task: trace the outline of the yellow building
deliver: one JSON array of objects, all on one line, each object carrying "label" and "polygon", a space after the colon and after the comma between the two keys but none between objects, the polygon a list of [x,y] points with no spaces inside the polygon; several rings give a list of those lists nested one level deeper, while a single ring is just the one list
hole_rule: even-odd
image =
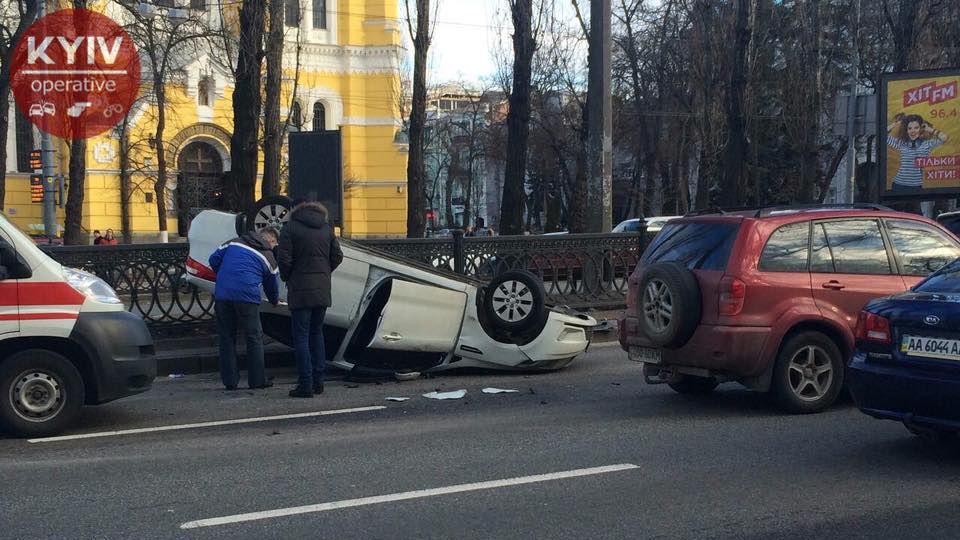
[{"label": "yellow building", "polygon": [[[404,236],[406,229],[406,145],[397,142],[401,126],[400,71],[401,40],[397,0],[298,0],[287,0],[282,115],[302,130],[342,130],[344,185],[344,234],[353,237]],[[195,41],[189,55],[184,55],[166,84],[167,100],[164,145],[169,172],[165,196],[168,236],[173,242],[191,207],[211,206],[224,172],[230,170],[230,143],[233,81],[222,51],[211,49],[210,40]],[[130,198],[131,229],[137,242],[160,240],[156,182],[156,143],[153,139],[157,115],[156,105],[145,97],[131,114],[130,147],[133,189]],[[86,231],[113,229],[121,235],[120,147],[117,133],[111,132],[88,140],[83,226]],[[5,214],[24,230],[36,229],[42,222],[42,205],[30,202],[28,153],[31,148],[39,148],[38,136],[11,105],[7,155]],[[179,14],[217,26],[221,17],[220,5],[239,7],[239,2],[218,4],[218,0],[154,0],[153,8],[140,11],[148,16],[168,17]],[[68,145],[56,140],[58,171],[67,174]],[[98,8],[117,20],[126,17],[119,7],[106,3]],[[58,209],[58,223],[63,223],[63,211]],[[145,77],[144,95],[150,90]]]}]

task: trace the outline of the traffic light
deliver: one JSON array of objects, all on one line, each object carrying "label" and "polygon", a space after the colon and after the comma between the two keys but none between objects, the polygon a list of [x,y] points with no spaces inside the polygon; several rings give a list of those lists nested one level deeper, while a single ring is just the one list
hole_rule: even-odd
[{"label": "traffic light", "polygon": [[433,210],[427,210],[426,213],[426,217],[427,221],[432,223],[435,215]]},{"label": "traffic light", "polygon": [[31,202],[36,203],[42,203],[44,199],[44,188],[42,175],[36,174],[30,176],[30,182]]},{"label": "traffic light", "polygon": [[35,149],[30,151],[29,161],[30,169],[35,171],[42,169],[41,150]]}]

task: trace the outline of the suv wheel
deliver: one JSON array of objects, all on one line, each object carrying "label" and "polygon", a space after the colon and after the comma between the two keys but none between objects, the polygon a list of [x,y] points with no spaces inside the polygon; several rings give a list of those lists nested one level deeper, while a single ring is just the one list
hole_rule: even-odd
[{"label": "suv wheel", "polygon": [[702,395],[711,393],[719,384],[717,380],[713,378],[708,378],[685,375],[677,381],[668,383],[669,387],[680,394],[697,395]]},{"label": "suv wheel", "polygon": [[789,338],[782,347],[773,372],[772,389],[783,408],[792,413],[813,413],[822,411],[832,405],[836,400],[843,386],[844,372],[843,356],[837,344],[829,337],[819,332],[810,331],[796,334]]},{"label": "suv wheel", "polygon": [[663,347],[679,347],[685,344],[693,334],[700,320],[702,308],[699,284],[694,274],[683,265],[670,262],[655,264],[646,269],[639,287],[639,323],[641,330],[652,344]]},{"label": "suv wheel", "polygon": [[0,364],[0,427],[17,436],[38,437],[53,435],[65,429],[77,415],[84,400],[84,387],[81,375],[73,364],[66,358],[54,352],[40,349],[31,349],[14,354]]}]

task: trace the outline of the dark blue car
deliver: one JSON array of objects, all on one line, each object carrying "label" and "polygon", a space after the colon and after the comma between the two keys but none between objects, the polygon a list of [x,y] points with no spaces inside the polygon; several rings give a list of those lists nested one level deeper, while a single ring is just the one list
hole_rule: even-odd
[{"label": "dark blue car", "polygon": [[930,440],[953,439],[960,430],[960,258],[938,271],[906,293],[869,302],[859,316],[856,332],[856,350],[849,366],[848,384],[857,405],[865,413],[873,417],[901,421],[913,433]]}]

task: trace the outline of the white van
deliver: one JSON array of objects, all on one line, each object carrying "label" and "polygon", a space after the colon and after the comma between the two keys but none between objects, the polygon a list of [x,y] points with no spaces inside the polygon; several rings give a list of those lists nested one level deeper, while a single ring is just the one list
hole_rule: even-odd
[{"label": "white van", "polygon": [[113,289],[99,278],[86,272],[63,267],[37,247],[34,242],[4,217],[0,217],[0,430],[18,436],[47,436],[60,432],[71,424],[83,404],[98,404],[149,390],[157,371],[152,338],[143,320],[127,311]]}]

